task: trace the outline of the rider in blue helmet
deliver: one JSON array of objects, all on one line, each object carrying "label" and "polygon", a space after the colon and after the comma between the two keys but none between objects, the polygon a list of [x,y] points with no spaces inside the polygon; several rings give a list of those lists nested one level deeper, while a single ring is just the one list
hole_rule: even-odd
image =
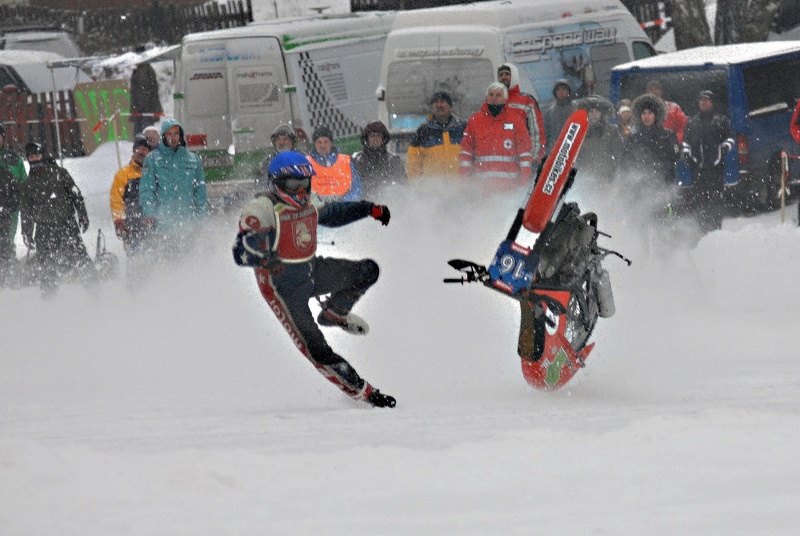
[{"label": "rider in blue helmet", "polygon": [[313,167],[303,154],[293,151],[288,151],[277,154],[271,161],[268,168],[269,190],[287,203],[297,206],[306,206],[311,190],[311,179],[315,174]]},{"label": "rider in blue helmet", "polygon": [[[317,225],[337,227],[371,216],[387,226],[391,216],[388,207],[367,201],[341,201],[323,202],[316,196],[311,196],[311,178],[315,172],[304,154],[293,151],[286,151],[275,156],[269,166],[269,191],[258,194],[245,208],[239,220],[239,231],[232,251],[237,265],[254,268],[258,287],[265,300],[299,349],[318,371],[347,395],[378,407],[395,407],[395,398],[380,392],[363,379],[345,359],[333,351],[324,338],[319,326],[338,327],[352,334],[367,334],[368,327],[365,321],[350,312],[357,301],[378,279],[379,267],[372,259],[358,261],[316,256],[317,238]],[[308,301],[328,294],[329,298],[320,302],[322,309],[315,322]]]}]

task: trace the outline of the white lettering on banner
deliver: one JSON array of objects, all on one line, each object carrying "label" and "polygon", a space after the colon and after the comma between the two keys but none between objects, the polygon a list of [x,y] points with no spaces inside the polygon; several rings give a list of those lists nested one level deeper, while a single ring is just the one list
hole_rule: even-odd
[{"label": "white lettering on banner", "polygon": [[552,195],[556,183],[558,179],[565,171],[570,152],[575,141],[577,135],[581,128],[579,123],[571,123],[567,133],[558,151],[554,164],[547,177],[543,188],[543,192],[548,195]]},{"label": "white lettering on banner", "polygon": [[540,36],[514,41],[510,45],[510,51],[512,55],[518,55],[540,53],[556,48],[561,48],[573,46],[607,43],[612,43],[616,41],[617,29],[614,27],[602,28],[583,29],[572,31]]},{"label": "white lettering on banner", "polygon": [[483,46],[468,47],[457,47],[428,48],[406,49],[398,49],[395,53],[395,58],[421,58],[443,56],[463,56],[478,57],[483,56],[485,49]]}]

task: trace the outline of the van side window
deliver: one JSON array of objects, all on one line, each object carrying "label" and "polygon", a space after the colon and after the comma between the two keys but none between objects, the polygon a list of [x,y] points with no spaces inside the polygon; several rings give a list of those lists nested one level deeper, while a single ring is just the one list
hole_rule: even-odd
[{"label": "van side window", "polygon": [[748,104],[748,112],[773,107],[781,108],[785,104],[787,108],[794,108],[795,100],[800,93],[800,78],[797,73],[800,72],[800,59],[795,58],[752,66],[744,69],[744,79]]},{"label": "van side window", "polygon": [[4,87],[8,85],[12,85],[16,86],[18,85],[15,79],[11,75],[5,68],[0,67],[0,88]]},{"label": "van side window", "polygon": [[650,43],[640,41],[636,41],[632,43],[633,59],[637,60],[654,56],[657,54],[655,50]]}]

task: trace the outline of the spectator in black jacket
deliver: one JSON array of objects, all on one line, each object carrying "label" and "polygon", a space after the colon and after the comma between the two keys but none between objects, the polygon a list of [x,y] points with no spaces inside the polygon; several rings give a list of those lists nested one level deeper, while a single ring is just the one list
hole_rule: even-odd
[{"label": "spectator in black jacket", "polygon": [[13,277],[13,268],[16,262],[14,251],[11,246],[13,239],[10,232],[19,204],[19,184],[10,170],[6,167],[0,166],[0,288],[12,283],[9,278]]},{"label": "spectator in black jacket", "polygon": [[74,271],[85,284],[94,283],[97,274],[80,235],[88,229],[89,219],[81,192],[68,172],[45,154],[43,147],[37,143],[28,143],[25,148],[26,156],[30,165],[29,179],[21,185],[20,196],[21,229],[24,242],[28,250],[36,250],[35,268],[44,297],[51,297],[56,293],[59,277]]},{"label": "spectator in black jacket", "polygon": [[625,141],[622,162],[622,167],[628,175],[649,184],[671,185],[675,183],[675,165],[680,154],[680,148],[675,132],[663,127],[663,122],[666,116],[666,107],[661,99],[651,94],[643,94],[635,99],[633,103],[633,111],[636,122],[635,130]]},{"label": "spectator in black jacket", "polygon": [[374,198],[385,185],[407,184],[406,170],[402,159],[397,155],[388,152],[387,145],[391,137],[389,131],[381,121],[375,121],[367,125],[362,132],[361,139],[363,150],[353,154],[353,163],[362,180],[362,196],[366,198]]},{"label": "spectator in black jacket", "polygon": [[689,207],[695,214],[701,227],[707,231],[721,228],[724,210],[723,188],[724,156],[733,149],[734,141],[730,121],[725,115],[714,112],[714,94],[708,90],[699,92],[698,99],[699,112],[690,119],[684,131],[682,156],[693,170],[692,186],[687,192],[687,200]]}]

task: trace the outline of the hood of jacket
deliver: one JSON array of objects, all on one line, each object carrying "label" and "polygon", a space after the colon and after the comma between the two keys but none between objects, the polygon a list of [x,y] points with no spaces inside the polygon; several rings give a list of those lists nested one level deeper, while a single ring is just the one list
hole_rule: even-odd
[{"label": "hood of jacket", "polygon": [[186,146],[185,133],[184,127],[182,125],[177,119],[172,118],[168,118],[163,121],[161,128],[161,144],[167,146],[165,138],[165,132],[174,126],[178,126],[180,130],[180,139],[179,146]]},{"label": "hood of jacket", "polygon": [[510,76],[510,81],[508,89],[510,90],[516,88],[518,88],[519,84],[519,77],[518,68],[514,64],[508,63],[503,63],[497,68],[499,69],[504,67],[510,70],[511,78]]},{"label": "hood of jacket", "polygon": [[368,124],[363,130],[361,136],[361,142],[364,149],[370,149],[368,142],[368,136],[372,133],[380,133],[383,137],[382,148],[385,148],[391,137],[387,127],[380,121],[376,121]]},{"label": "hood of jacket", "polygon": [[663,124],[667,114],[666,107],[662,99],[653,94],[645,93],[636,98],[632,104],[632,109],[635,120],[637,124],[641,124],[641,114],[644,109],[649,109],[653,110],[656,116],[656,123],[660,125]]}]

